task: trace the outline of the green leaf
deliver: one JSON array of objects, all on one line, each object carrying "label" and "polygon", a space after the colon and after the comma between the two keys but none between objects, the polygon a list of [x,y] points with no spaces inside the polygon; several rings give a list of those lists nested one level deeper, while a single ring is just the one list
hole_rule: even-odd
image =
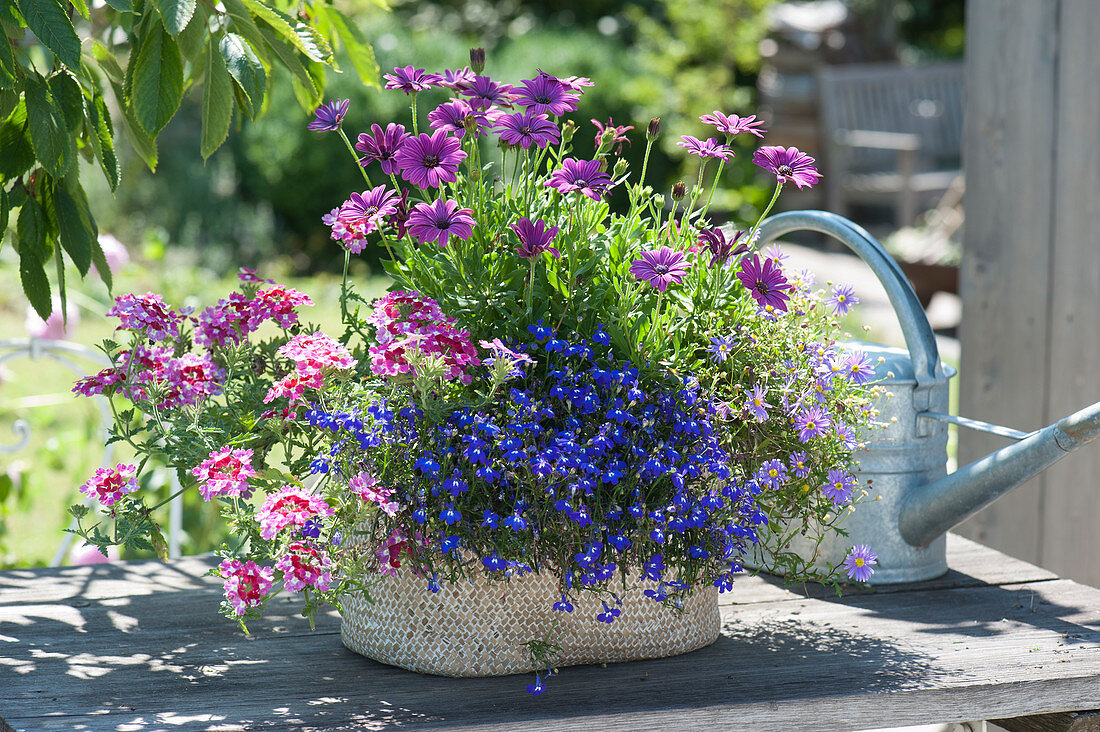
[{"label": "green leaf", "polygon": [[233,21],[232,27],[234,31],[244,38],[248,43],[252,44],[253,50],[259,55],[266,73],[271,71],[271,61],[268,54],[265,41],[250,13],[241,0],[222,0],[228,14]]},{"label": "green leaf", "polygon": [[246,103],[243,110],[250,118],[254,118],[262,107],[266,82],[266,77],[262,63],[249,43],[237,34],[228,33],[219,40],[219,50],[229,73],[241,93],[239,100],[243,99]]},{"label": "green leaf", "polygon": [[64,117],[68,133],[77,133],[83,121],[85,114],[83,93],[80,84],[70,72],[62,71],[49,78],[48,83],[49,89]]},{"label": "green leaf", "polygon": [[155,0],[156,7],[161,16],[165,29],[173,36],[177,35],[189,24],[195,11],[196,4],[195,0]]},{"label": "green leaf", "polygon": [[80,69],[80,42],[72,23],[68,15],[57,0],[18,0],[20,10],[29,28],[42,43],[66,66],[72,69]]},{"label": "green leaf", "polygon": [[110,7],[119,12],[130,13],[134,13],[134,12],[131,0],[105,0]]},{"label": "green leaf", "polygon": [[322,89],[292,47],[281,41],[277,35],[268,27],[261,27],[260,30],[272,51],[277,55],[287,69],[291,72],[295,85],[295,91],[301,105],[307,112],[312,112],[322,101]]},{"label": "green leaf", "polygon": [[132,95],[131,103],[138,124],[154,138],[174,115],[181,103],[183,91],[183,75],[182,62],[178,46],[173,38],[165,33],[163,26],[157,21],[142,41],[132,74]]},{"label": "green leaf", "polygon": [[223,58],[212,39],[207,46],[202,114],[201,153],[204,161],[218,149],[227,137],[232,117],[233,106],[232,81]]},{"label": "green leaf", "polygon": [[88,131],[87,137],[112,191],[116,190],[120,180],[121,170],[114,147],[113,130],[110,117],[104,98],[98,89],[94,89],[86,102],[85,108]]},{"label": "green leaf", "polygon": [[21,90],[17,91],[10,89],[0,90],[0,121],[9,117],[9,116],[21,102],[22,98]]},{"label": "green leaf", "polygon": [[14,3],[10,2],[4,2],[0,4],[0,22],[11,26],[18,27],[26,24],[19,12]]},{"label": "green leaf", "polygon": [[15,178],[27,171],[35,163],[35,154],[26,130],[26,108],[24,103],[20,102],[9,118],[0,124],[0,178],[7,180]]},{"label": "green leaf", "polygon": [[0,187],[0,243],[1,245],[6,232],[10,210],[9,203],[9,199],[6,190]]},{"label": "green leaf", "polygon": [[99,41],[95,40],[92,45],[92,53],[93,57],[111,82],[118,84],[122,84],[125,78],[125,73],[119,64],[116,56]]},{"label": "green leaf", "polygon": [[379,68],[370,44],[357,25],[334,7],[322,5],[318,9],[323,9],[342,42],[350,60],[361,80],[364,84],[379,88]]},{"label": "green leaf", "polygon": [[[204,6],[198,6],[191,21],[179,35],[177,41],[183,58],[188,61],[196,61],[199,53],[203,50],[205,42],[209,34],[208,19],[208,12]],[[201,64],[194,63],[197,69]]]},{"label": "green leaf", "polygon": [[[122,112],[123,125],[127,133],[127,137],[133,148],[148,166],[151,172],[155,172],[158,160],[156,140],[142,129],[130,107],[123,107]],[[114,85],[116,98],[122,98],[123,93],[120,85]]]},{"label": "green leaf", "polygon": [[89,9],[85,1],[86,0],[69,0],[69,1],[85,20],[90,20],[90,16]]},{"label": "green leaf", "polygon": [[242,0],[252,15],[262,20],[312,61],[331,63],[333,58],[332,49],[321,35],[311,27],[300,22],[258,0]]},{"label": "green leaf", "polygon": [[21,207],[17,222],[18,249],[21,257],[32,257],[40,263],[45,262],[52,253],[52,244],[48,238],[48,226],[42,205],[33,197],[28,197]]},{"label": "green leaf", "polygon": [[6,89],[14,87],[22,74],[22,69],[15,59],[12,45],[7,38],[6,34],[0,33],[0,89]]},{"label": "green leaf", "polygon": [[93,244],[96,240],[97,233],[93,222],[82,197],[82,193],[77,182],[77,194],[76,196],[65,186],[57,186],[54,202],[60,241],[62,246],[77,267],[82,277],[87,275],[91,265]]},{"label": "green leaf", "polygon": [[113,279],[111,270],[97,236],[92,242],[92,261],[100,278],[105,284],[109,293],[111,292],[113,285]]},{"label": "green leaf", "polygon": [[52,312],[52,301],[49,282],[44,269],[44,263],[31,254],[24,254],[21,248],[20,253],[20,277],[24,293],[31,304],[43,320],[47,320]]},{"label": "green leaf", "polygon": [[64,177],[76,157],[75,136],[68,134],[66,120],[48,87],[38,75],[27,76],[25,84],[25,95],[30,139],[37,159],[47,171],[57,178]]}]

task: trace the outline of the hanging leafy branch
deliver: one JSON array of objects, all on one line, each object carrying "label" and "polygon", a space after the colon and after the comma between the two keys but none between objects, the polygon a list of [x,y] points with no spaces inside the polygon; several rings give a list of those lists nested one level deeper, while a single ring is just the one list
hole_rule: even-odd
[{"label": "hanging leafy branch", "polygon": [[80,179],[78,156],[97,163],[113,192],[120,184],[122,174],[116,150],[116,130],[120,121],[135,152],[154,172],[158,161],[157,136],[178,111],[184,96],[196,86],[202,89],[202,126],[199,152],[205,161],[225,142],[234,120],[255,119],[265,111],[276,65],[287,70],[300,105],[310,111],[322,103],[326,66],[338,69],[333,48],[340,44],[364,83],[377,86],[378,69],[369,43],[353,21],[326,0],[107,0],[88,4],[87,0],[0,0],[0,241],[9,229],[19,260],[20,279],[27,298],[44,319],[52,310],[51,285],[47,272],[52,258],[64,313],[66,255],[83,277],[93,265],[109,287],[111,274],[98,242],[96,224]]}]

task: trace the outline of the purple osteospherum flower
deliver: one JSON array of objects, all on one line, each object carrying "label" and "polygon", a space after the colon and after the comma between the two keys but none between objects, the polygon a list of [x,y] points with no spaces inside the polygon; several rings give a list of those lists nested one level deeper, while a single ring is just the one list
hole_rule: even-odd
[{"label": "purple osteospherum flower", "polygon": [[710,138],[706,141],[700,140],[694,137],[685,135],[677,145],[683,147],[690,153],[698,156],[702,158],[715,158],[727,161],[734,156],[733,151],[723,144],[716,138]]},{"label": "purple osteospherum flower", "polygon": [[606,147],[609,151],[613,146],[616,155],[621,153],[622,144],[625,142],[628,145],[632,144],[625,134],[635,128],[632,126],[615,125],[612,119],[609,117],[606,126],[595,119],[589,120],[596,126],[597,130],[594,140],[595,149],[599,150],[605,143],[604,137],[607,136]]},{"label": "purple osteospherum flower", "polygon": [[806,463],[808,459],[806,452],[802,451],[791,454],[790,458],[790,467],[796,478],[805,478],[809,473],[809,468]]},{"label": "purple osteospherum flower", "polygon": [[383,172],[387,175],[394,175],[400,168],[394,158],[404,143],[410,136],[403,125],[393,123],[389,123],[384,132],[377,123],[371,126],[371,134],[361,132],[355,145],[355,149],[363,153],[360,163],[364,168],[372,161],[378,161]]},{"label": "purple osteospherum flower", "polygon": [[338,130],[349,108],[350,99],[332,100],[315,110],[315,119],[308,124],[308,130],[319,132],[334,131]]},{"label": "purple osteospherum flower", "polygon": [[723,264],[732,257],[747,251],[748,247],[747,243],[741,240],[745,233],[744,231],[738,231],[731,239],[727,239],[723,230],[719,226],[699,232],[698,242],[711,253],[711,268]]},{"label": "purple osteospherum flower", "polygon": [[559,231],[559,227],[553,226],[547,229],[546,222],[540,219],[533,222],[527,218],[521,218],[511,227],[519,239],[520,245],[515,251],[521,258],[530,259],[537,257],[544,251],[549,252],[556,258],[560,258],[560,252],[556,248],[549,246]]},{"label": "purple osteospherum flower", "polygon": [[861,351],[852,351],[846,358],[844,362],[844,370],[849,382],[859,385],[866,384],[875,373],[871,358],[865,353]]},{"label": "purple osteospherum flower", "polygon": [[497,119],[494,130],[500,134],[500,139],[511,145],[518,146],[528,149],[532,143],[541,148],[545,148],[552,143],[556,144],[560,138],[558,127],[548,119],[547,115],[529,110],[519,113],[503,115]]},{"label": "purple osteospherum flower", "polygon": [[469,102],[474,109],[487,110],[495,104],[503,106],[511,106],[513,86],[499,83],[486,76],[475,76],[460,93],[469,98]]},{"label": "purple osteospherum flower", "polygon": [[663,246],[659,250],[643,251],[639,259],[633,261],[630,267],[630,272],[639,280],[644,281],[663,292],[671,282],[680,285],[690,266],[683,254]]},{"label": "purple osteospherum flower", "polygon": [[807,443],[810,439],[820,437],[826,434],[826,430],[833,425],[826,412],[816,405],[811,405],[800,412],[795,421],[795,426],[799,433],[799,438],[802,443]]},{"label": "purple osteospherum flower", "polygon": [[753,163],[773,173],[779,182],[788,181],[793,182],[799,189],[806,188],[812,188],[822,176],[814,166],[815,159],[793,147],[785,148],[778,146],[763,146],[754,153]]},{"label": "purple osteospherum flower", "polygon": [[479,110],[474,110],[466,101],[456,99],[444,103],[428,114],[428,118],[431,129],[454,133],[457,138],[461,139],[467,132],[467,120],[471,118],[474,137],[480,137],[490,126],[484,112]]},{"label": "purple osteospherum flower", "polygon": [[445,69],[439,81],[439,85],[462,93],[473,81],[475,76],[472,70],[467,66],[459,70]]},{"label": "purple osteospherum flower", "polygon": [[856,484],[855,478],[851,474],[839,469],[831,469],[827,475],[827,482],[821,487],[824,494],[836,505],[844,505],[851,501],[851,494]]},{"label": "purple osteospherum flower", "polygon": [[705,350],[711,354],[711,358],[720,363],[724,362],[732,351],[734,346],[734,341],[733,337],[725,338],[711,337],[711,343]]},{"label": "purple osteospherum flower", "polygon": [[552,187],[563,193],[578,191],[598,202],[602,194],[607,191],[611,183],[610,177],[600,170],[600,162],[593,160],[580,160],[573,158],[567,158],[560,169],[556,170],[543,185]]},{"label": "purple osteospherum flower", "polygon": [[756,421],[764,421],[768,419],[768,415],[766,409],[773,406],[765,401],[766,397],[766,387],[758,383],[747,396],[745,403],[745,407],[753,416]]},{"label": "purple osteospherum flower", "polygon": [[849,285],[837,285],[832,290],[831,297],[825,302],[833,311],[838,316],[844,315],[851,311],[859,302],[858,298],[854,293],[854,289]]},{"label": "purple osteospherum flower", "polygon": [[459,204],[452,200],[440,200],[430,203],[417,203],[409,217],[407,230],[422,244],[437,242],[441,248],[447,246],[450,235],[465,240],[471,236],[474,222],[472,209],[459,208]]},{"label": "purple osteospherum flower", "polygon": [[400,90],[407,94],[419,92],[440,85],[443,79],[440,75],[432,73],[425,73],[425,69],[416,69],[411,65],[403,67],[395,67],[392,74],[385,74],[384,77],[387,81],[385,88],[391,90]]},{"label": "purple osteospherum flower", "polygon": [[771,306],[776,309],[786,311],[786,304],[789,298],[786,292],[791,286],[782,272],[771,259],[760,260],[758,255],[754,254],[751,259],[743,259],[741,263],[741,270],[737,275],[739,279],[750,292],[761,308]]},{"label": "purple osteospherum flower", "polygon": [[759,482],[772,489],[779,489],[787,481],[787,467],[781,460],[773,459],[766,462],[762,465],[758,475]]},{"label": "purple osteospherum flower", "polygon": [[423,133],[415,137],[409,137],[393,158],[400,168],[402,178],[423,189],[439,187],[443,182],[456,182],[458,165],[468,156],[461,149],[461,143],[442,130],[437,130],[430,135]]},{"label": "purple osteospherum flower", "polygon": [[877,564],[877,554],[866,544],[854,545],[845,558],[843,564],[849,578],[861,582],[867,582],[874,573],[873,566]]},{"label": "purple osteospherum flower", "polygon": [[535,113],[548,113],[555,116],[560,116],[568,112],[577,111],[577,99],[576,92],[556,78],[541,72],[535,79],[523,80],[513,93],[515,103]]},{"label": "purple osteospherum flower", "polygon": [[761,127],[763,120],[757,120],[755,114],[747,117],[740,117],[736,115],[726,115],[716,109],[712,114],[704,114],[699,119],[706,124],[715,126],[719,131],[731,136],[743,133],[749,133],[758,137],[762,137],[766,130]]}]

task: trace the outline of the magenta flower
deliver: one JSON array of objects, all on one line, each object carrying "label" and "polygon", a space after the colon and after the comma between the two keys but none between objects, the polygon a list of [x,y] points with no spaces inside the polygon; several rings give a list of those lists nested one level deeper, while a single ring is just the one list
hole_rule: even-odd
[{"label": "magenta flower", "polygon": [[452,235],[464,240],[471,236],[474,222],[472,209],[459,208],[459,204],[452,200],[440,200],[430,203],[417,203],[409,217],[408,226],[409,232],[422,244],[438,241],[439,247],[446,247]]},{"label": "magenta flower", "polygon": [[439,187],[443,182],[456,182],[458,167],[467,155],[461,148],[461,143],[440,129],[430,135],[423,133],[407,140],[394,157],[395,162],[399,165],[402,178],[423,189]]},{"label": "magenta flower", "polygon": [[795,427],[799,432],[799,441],[806,444],[810,439],[823,436],[832,423],[829,417],[819,406],[814,405],[808,407],[800,412],[795,420]]},{"label": "magenta flower", "polygon": [[522,147],[527,150],[532,143],[541,148],[545,148],[552,143],[556,144],[559,140],[559,129],[553,122],[549,121],[546,114],[536,113],[528,110],[520,113],[502,115],[497,120],[494,130],[500,134],[501,139],[509,144]]},{"label": "magenta flower", "polygon": [[577,111],[577,93],[554,77],[540,72],[535,79],[521,81],[520,86],[515,89],[513,96],[515,103],[526,108],[531,112],[538,114],[548,113],[554,116],[560,116],[568,112]]},{"label": "magenta flower", "polygon": [[389,123],[384,132],[377,123],[370,126],[373,134],[361,133],[355,145],[355,149],[365,154],[359,160],[361,166],[365,167],[372,161],[378,161],[383,172],[387,175],[392,175],[398,172],[399,166],[394,159],[395,155],[410,136],[403,125],[393,123]]},{"label": "magenta flower", "polygon": [[299,541],[290,544],[287,548],[287,553],[276,562],[276,569],[283,573],[284,586],[288,591],[299,592],[307,587],[311,587],[323,593],[331,586],[332,580],[331,569],[333,565],[326,552],[305,541]]},{"label": "magenta flower", "polygon": [[393,490],[380,485],[376,477],[366,472],[361,472],[349,481],[348,487],[366,502],[375,504],[388,516],[395,516],[402,506],[393,499]]},{"label": "magenta flower", "polygon": [[315,516],[327,517],[333,515],[334,510],[323,498],[298,487],[287,485],[276,493],[269,495],[256,515],[260,528],[261,537],[267,540],[273,539],[279,531],[288,526],[301,528],[310,519]]},{"label": "magenta flower", "polygon": [[856,480],[851,474],[839,469],[830,469],[827,475],[827,482],[821,488],[826,497],[830,499],[835,505],[844,505],[850,501],[852,491],[856,485]]},{"label": "magenta flower", "polygon": [[[454,132],[456,137],[461,139],[470,130],[478,138],[488,130],[490,124],[485,112],[473,109],[468,103],[462,100],[452,100],[441,105],[427,115],[432,130],[442,130],[446,132]],[[474,129],[469,129],[467,124]]]},{"label": "magenta flower", "polygon": [[394,90],[400,90],[407,94],[420,92],[441,84],[442,78],[439,74],[425,73],[425,69],[416,69],[411,65],[403,67],[395,67],[393,73],[383,75],[386,80],[385,89]]},{"label": "magenta flower", "polygon": [[742,284],[748,289],[761,308],[772,307],[776,309],[785,311],[789,296],[785,293],[791,286],[782,272],[771,259],[765,259],[762,264],[757,254],[750,259],[746,258],[741,261],[741,270],[737,275]]},{"label": "magenta flower", "polygon": [[151,341],[160,341],[170,337],[174,338],[178,336],[178,329],[181,318],[180,314],[168,308],[160,295],[148,292],[144,295],[127,294],[117,297],[114,304],[106,313],[106,317],[117,317],[120,321],[118,328],[137,331],[145,330],[145,334]]},{"label": "magenta flower", "polygon": [[662,292],[666,289],[669,283],[680,284],[686,275],[690,265],[682,253],[663,246],[657,250],[642,252],[640,258],[633,261],[630,267],[630,272],[639,280],[645,281]]},{"label": "magenta flower", "polygon": [[859,303],[859,299],[854,293],[854,289],[849,285],[837,285],[832,290],[831,296],[826,302],[836,315],[841,316],[846,314]]},{"label": "magenta flower", "polygon": [[716,138],[709,138],[706,142],[691,136],[685,135],[680,139],[683,140],[676,145],[683,147],[691,154],[696,155],[702,158],[715,158],[727,161],[734,156],[733,151],[723,144]]},{"label": "magenta flower", "polygon": [[318,132],[334,131],[338,130],[349,108],[350,99],[333,100],[316,109],[314,120],[309,123],[308,130]]},{"label": "magenta flower", "polygon": [[701,122],[715,126],[719,131],[731,136],[743,133],[749,133],[761,138],[766,131],[761,126],[764,120],[756,120],[756,116],[740,117],[736,115],[726,115],[716,109],[712,114],[705,114],[700,117]]},{"label": "magenta flower", "polygon": [[192,474],[199,482],[199,491],[205,501],[209,501],[215,498],[242,496],[247,498],[251,495],[252,489],[248,482],[248,478],[255,476],[256,472],[250,463],[254,452],[250,449],[237,449],[227,446],[212,453],[198,466],[192,469]]},{"label": "magenta flower", "polygon": [[731,258],[747,251],[748,247],[747,243],[741,240],[746,231],[738,231],[732,238],[727,240],[723,229],[719,227],[715,227],[701,231],[698,237],[698,242],[710,252],[711,256],[710,268],[723,264]]},{"label": "magenta flower", "polygon": [[552,187],[563,193],[578,191],[598,202],[602,194],[607,191],[611,183],[610,177],[600,170],[600,162],[592,160],[585,161],[569,158],[563,162],[562,167],[555,171],[543,185]]},{"label": "magenta flower", "polygon": [[615,125],[609,116],[606,126],[595,119],[590,120],[597,128],[594,144],[596,149],[599,150],[603,144],[605,136],[607,139],[607,150],[615,146],[614,154],[620,154],[623,142],[630,145],[630,140],[626,137],[626,132],[634,129],[634,126],[619,126]]},{"label": "magenta flower", "polygon": [[383,185],[362,193],[353,193],[339,208],[322,218],[331,230],[331,237],[351,252],[357,254],[366,247],[366,236],[380,227],[383,218],[397,211],[397,195]]},{"label": "magenta flower", "polygon": [[511,106],[513,86],[506,84],[500,84],[485,76],[475,76],[460,93],[465,96],[469,97],[471,106],[476,109],[486,110],[493,105]]},{"label": "magenta flower", "polygon": [[224,593],[227,600],[233,605],[235,615],[243,615],[248,608],[261,605],[264,597],[270,592],[274,573],[274,568],[258,565],[253,561],[244,562],[226,559],[219,564],[218,573],[224,580]]},{"label": "magenta flower", "polygon": [[785,181],[792,181],[799,189],[806,188],[812,188],[822,176],[814,166],[815,159],[792,147],[784,149],[780,146],[763,146],[754,153],[753,163],[775,174],[779,182]]},{"label": "magenta flower", "polygon": [[105,506],[111,506],[118,502],[124,495],[135,492],[138,488],[137,482],[135,478],[136,466],[127,464],[118,464],[112,468],[98,468],[93,477],[84,483],[80,488],[81,492],[96,499]]},{"label": "magenta flower", "polygon": [[438,85],[460,92],[464,92],[473,81],[475,76],[472,70],[467,66],[460,70],[445,69],[441,77]]},{"label": "magenta flower", "polygon": [[854,545],[845,558],[843,564],[849,578],[861,582],[867,582],[874,573],[873,566],[877,564],[877,554],[866,544]]},{"label": "magenta flower", "polygon": [[527,218],[521,218],[510,227],[516,234],[521,244],[515,251],[522,258],[529,259],[537,257],[544,251],[549,252],[556,258],[560,258],[560,251],[549,245],[559,231],[559,227],[555,226],[546,229],[545,221],[541,219],[533,222]]}]

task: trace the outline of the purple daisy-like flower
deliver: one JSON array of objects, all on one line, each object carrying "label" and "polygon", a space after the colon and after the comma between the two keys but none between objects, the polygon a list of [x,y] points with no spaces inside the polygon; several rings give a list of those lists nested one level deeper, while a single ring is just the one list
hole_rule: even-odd
[{"label": "purple daisy-like flower", "polygon": [[823,492],[835,505],[843,505],[848,503],[851,499],[851,494],[856,484],[855,478],[851,474],[839,469],[831,469],[827,475],[827,482],[821,486]]},{"label": "purple daisy-like flower", "polygon": [[775,174],[778,181],[792,181],[799,189],[806,188],[812,188],[822,176],[814,166],[815,159],[793,147],[784,149],[780,146],[763,146],[754,153],[753,163]]},{"label": "purple daisy-like flower", "polygon": [[475,76],[473,71],[468,66],[458,70],[445,69],[438,83],[441,86],[460,92],[464,91],[473,81]]},{"label": "purple daisy-like flower", "polygon": [[866,544],[854,545],[845,558],[843,564],[849,578],[861,582],[867,582],[874,573],[873,567],[877,564],[877,554]]},{"label": "purple daisy-like flower", "polygon": [[308,130],[319,132],[334,131],[338,130],[349,108],[350,99],[332,100],[315,110],[315,119],[308,124]]},{"label": "purple daisy-like flower", "polygon": [[515,103],[535,113],[548,113],[555,116],[560,116],[568,112],[577,111],[577,99],[576,92],[554,77],[540,72],[536,79],[522,80],[519,87],[514,89],[513,96]]},{"label": "purple daisy-like flower", "polygon": [[354,148],[363,154],[359,161],[361,166],[365,167],[372,161],[377,161],[385,175],[392,175],[397,173],[400,168],[394,158],[406,140],[411,136],[401,124],[389,123],[384,132],[377,123],[371,126],[372,134],[360,133]]},{"label": "purple daisy-like flower", "polygon": [[731,136],[743,133],[749,133],[758,137],[762,137],[766,130],[761,127],[763,120],[757,120],[755,115],[740,117],[736,115],[726,115],[716,109],[712,114],[705,114],[700,117],[701,122],[715,126],[719,131]]},{"label": "purple daisy-like flower", "polygon": [[771,259],[760,260],[758,255],[754,254],[751,259],[747,258],[743,259],[737,276],[742,283],[750,292],[760,307],[765,308],[769,306],[779,310],[786,311],[786,304],[789,298],[785,291],[791,287],[781,270],[777,267]]},{"label": "purple daisy-like flower", "polygon": [[352,253],[360,253],[366,246],[366,235],[378,228],[383,217],[393,214],[397,211],[398,198],[393,191],[388,191],[383,185],[362,193],[354,193],[339,207],[322,219],[332,230],[331,236]]},{"label": "purple daisy-like flower", "polygon": [[774,490],[781,488],[787,479],[787,466],[781,461],[777,459],[772,459],[763,464],[757,474],[757,478],[758,482],[765,486]]},{"label": "purple daisy-like flower", "polygon": [[484,111],[474,109],[466,102],[462,100],[454,100],[442,104],[427,115],[431,129],[454,133],[459,140],[470,130],[476,139],[487,131],[490,126],[489,121]]},{"label": "purple daisy-like flower", "polygon": [[852,351],[846,358],[844,362],[844,371],[847,377],[850,382],[859,385],[866,384],[875,373],[871,358],[865,353],[861,351]]},{"label": "purple daisy-like flower", "polygon": [[579,191],[595,201],[599,201],[602,194],[607,190],[611,183],[610,177],[600,170],[600,165],[599,161],[568,158],[563,163],[561,168],[553,172],[544,185],[555,188],[561,192]]},{"label": "purple daisy-like flower", "polygon": [[521,258],[530,259],[538,256],[544,251],[549,252],[556,258],[560,258],[560,251],[549,245],[559,231],[559,227],[553,226],[547,229],[545,221],[539,219],[533,222],[527,218],[521,218],[510,227],[516,234],[521,244],[515,251]]},{"label": "purple daisy-like flower", "polygon": [[663,292],[670,283],[680,284],[691,265],[682,253],[663,246],[659,250],[643,251],[639,259],[633,261],[630,267],[630,272],[639,280],[644,281]]},{"label": "purple daisy-like flower", "polygon": [[474,222],[472,209],[459,208],[459,204],[452,200],[440,200],[430,203],[417,203],[408,220],[408,231],[422,244],[437,242],[441,248],[447,246],[450,237],[454,236],[464,240],[471,236]]},{"label": "purple daisy-like flower", "polygon": [[620,154],[623,143],[630,145],[630,140],[626,137],[626,132],[634,129],[633,125],[622,126],[613,124],[613,120],[609,117],[606,126],[595,119],[589,120],[596,126],[597,130],[594,140],[594,145],[597,150],[604,146],[609,151],[614,147],[614,154]]},{"label": "purple daisy-like flower", "polygon": [[810,469],[807,463],[808,458],[806,452],[801,451],[791,454],[789,465],[796,478],[804,478],[808,476]]},{"label": "purple daisy-like flower", "polygon": [[486,110],[495,104],[503,106],[511,106],[513,86],[499,83],[486,76],[475,76],[460,93],[469,98],[469,102],[474,109]]},{"label": "purple daisy-like flower", "polygon": [[717,363],[723,363],[728,357],[733,349],[735,342],[732,337],[726,338],[711,337],[711,344],[705,349]]},{"label": "purple daisy-like flower", "polygon": [[826,302],[836,315],[841,316],[848,313],[859,303],[859,299],[855,296],[853,288],[849,285],[837,285],[832,290],[831,296]]},{"label": "purple daisy-like flower", "polygon": [[799,432],[799,438],[802,443],[807,443],[810,439],[823,436],[832,423],[829,417],[819,406],[814,405],[806,408],[800,412],[795,421],[795,427]]},{"label": "purple daisy-like flower", "polygon": [[541,148],[545,148],[552,143],[556,144],[560,138],[558,127],[548,119],[547,115],[528,111],[519,113],[502,115],[497,120],[494,130],[500,134],[501,139],[509,144],[519,146],[528,149],[532,143]]},{"label": "purple daisy-like flower", "polygon": [[731,239],[727,239],[723,230],[719,226],[699,232],[698,242],[710,252],[711,256],[710,268],[726,263],[731,258],[747,251],[748,247],[747,242],[741,241],[746,231],[738,231]]},{"label": "purple daisy-like flower", "polygon": [[589,77],[580,77],[575,75],[559,80],[564,86],[578,93],[583,93],[585,87],[593,87],[595,84]]},{"label": "purple daisy-like flower", "polygon": [[745,403],[745,409],[751,413],[756,421],[765,421],[769,418],[766,409],[773,406],[765,401],[766,397],[766,389],[762,384],[757,384],[747,396]]},{"label": "purple daisy-like flower", "polygon": [[420,92],[441,84],[442,78],[439,74],[431,73],[426,73],[424,69],[416,69],[411,65],[403,67],[395,67],[392,74],[385,74],[384,77],[387,81],[384,89],[393,90],[400,90],[407,94]]},{"label": "purple daisy-like flower", "polygon": [[691,154],[696,155],[702,158],[715,158],[727,161],[734,156],[733,151],[723,144],[716,138],[710,138],[705,141],[699,139],[685,134],[677,145],[683,147]]},{"label": "purple daisy-like flower", "polygon": [[439,187],[442,182],[456,182],[458,165],[468,156],[461,149],[461,143],[442,130],[437,130],[430,135],[423,133],[406,141],[394,156],[394,160],[398,164],[402,178],[423,189]]}]

